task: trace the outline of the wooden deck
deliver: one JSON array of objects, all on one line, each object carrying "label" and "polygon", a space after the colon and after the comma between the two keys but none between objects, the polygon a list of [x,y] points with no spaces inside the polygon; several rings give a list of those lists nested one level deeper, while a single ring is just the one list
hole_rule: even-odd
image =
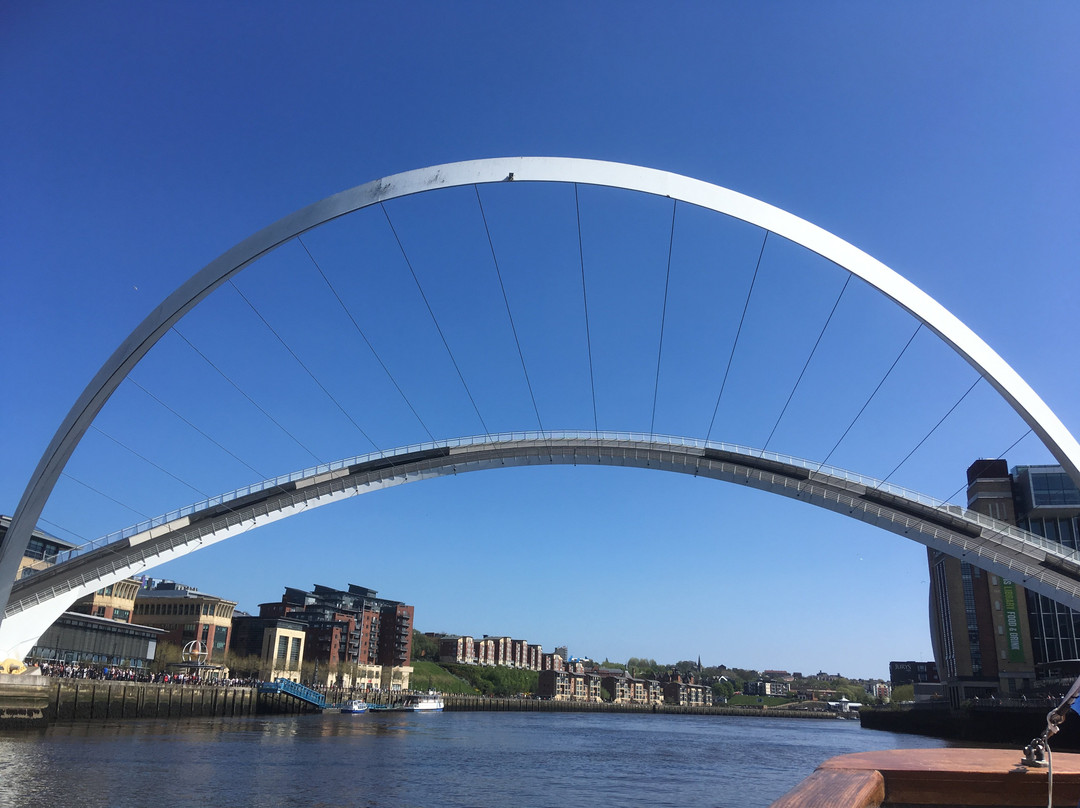
[{"label": "wooden deck", "polygon": [[[1001,808],[1023,806],[1039,808],[1048,804],[1047,767],[1029,768],[1023,765],[1021,750],[939,748],[869,752],[839,756],[826,761],[808,778],[774,804],[772,808],[906,808],[912,806],[981,806]],[[1080,800],[1080,754],[1054,753],[1053,758],[1053,805],[1074,807]]]}]

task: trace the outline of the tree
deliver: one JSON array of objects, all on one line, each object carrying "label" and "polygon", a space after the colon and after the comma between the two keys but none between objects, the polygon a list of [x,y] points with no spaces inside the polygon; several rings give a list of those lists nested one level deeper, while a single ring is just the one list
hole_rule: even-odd
[{"label": "tree", "polygon": [[891,698],[891,703],[898,703],[914,700],[914,684],[905,684],[893,688]]},{"label": "tree", "polygon": [[721,679],[712,685],[713,694],[715,699],[730,699],[735,693],[735,688],[731,681],[726,679]]},{"label": "tree", "polygon": [[439,661],[439,645],[436,639],[429,637],[414,629],[412,635],[412,648],[411,659],[416,660]]},{"label": "tree", "polygon": [[164,672],[169,664],[181,662],[182,649],[178,646],[172,643],[166,642],[161,642],[157,644],[154,658],[149,667],[156,673]]},{"label": "tree", "polygon": [[231,650],[225,654],[224,663],[228,669],[231,676],[239,678],[252,678],[265,679],[269,672],[268,670],[263,670],[263,664],[260,658],[254,655],[241,655]]},{"label": "tree", "polygon": [[654,678],[668,666],[659,665],[654,659],[630,657],[627,662],[627,671],[633,676],[640,678]]}]

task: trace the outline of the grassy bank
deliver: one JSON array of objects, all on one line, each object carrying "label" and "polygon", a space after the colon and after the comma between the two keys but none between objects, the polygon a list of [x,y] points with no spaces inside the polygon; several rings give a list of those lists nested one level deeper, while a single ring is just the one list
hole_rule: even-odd
[{"label": "grassy bank", "polygon": [[442,693],[465,694],[477,694],[478,690],[468,681],[447,671],[444,667],[432,662],[414,660],[411,664],[413,668],[413,673],[410,680],[410,687],[415,690],[435,690]]}]

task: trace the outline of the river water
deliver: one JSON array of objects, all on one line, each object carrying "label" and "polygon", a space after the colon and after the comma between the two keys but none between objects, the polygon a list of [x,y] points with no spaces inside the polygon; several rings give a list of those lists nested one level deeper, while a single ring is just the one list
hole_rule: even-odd
[{"label": "river water", "polygon": [[634,714],[445,712],[432,714],[386,713],[378,714],[130,721],[102,724],[59,724],[37,733],[0,734],[0,807],[23,808],[76,806],[86,808],[221,806],[370,808],[552,806],[766,806],[811,773],[822,760],[838,754],[875,749],[946,746],[940,740],[861,729],[857,721]]}]

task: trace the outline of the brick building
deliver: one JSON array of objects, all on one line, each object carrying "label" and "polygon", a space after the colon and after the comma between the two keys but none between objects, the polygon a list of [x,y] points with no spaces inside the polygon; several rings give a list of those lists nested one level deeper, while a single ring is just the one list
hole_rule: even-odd
[{"label": "brick building", "polygon": [[131,622],[131,617],[134,610],[136,597],[143,585],[138,579],[130,578],[109,585],[76,601],[69,611],[124,622]]},{"label": "brick building", "polygon": [[280,602],[260,604],[259,616],[263,618],[288,618],[304,624],[306,638],[305,655],[307,659],[321,663],[328,683],[407,690],[410,668],[414,606],[378,597],[375,590],[351,584],[346,591],[319,585],[310,590],[287,587]]},{"label": "brick building", "polygon": [[182,647],[193,641],[202,642],[208,655],[205,662],[223,664],[225,653],[229,650],[232,618],[236,603],[172,581],[156,581],[137,591],[131,623],[163,629],[162,640]]}]

